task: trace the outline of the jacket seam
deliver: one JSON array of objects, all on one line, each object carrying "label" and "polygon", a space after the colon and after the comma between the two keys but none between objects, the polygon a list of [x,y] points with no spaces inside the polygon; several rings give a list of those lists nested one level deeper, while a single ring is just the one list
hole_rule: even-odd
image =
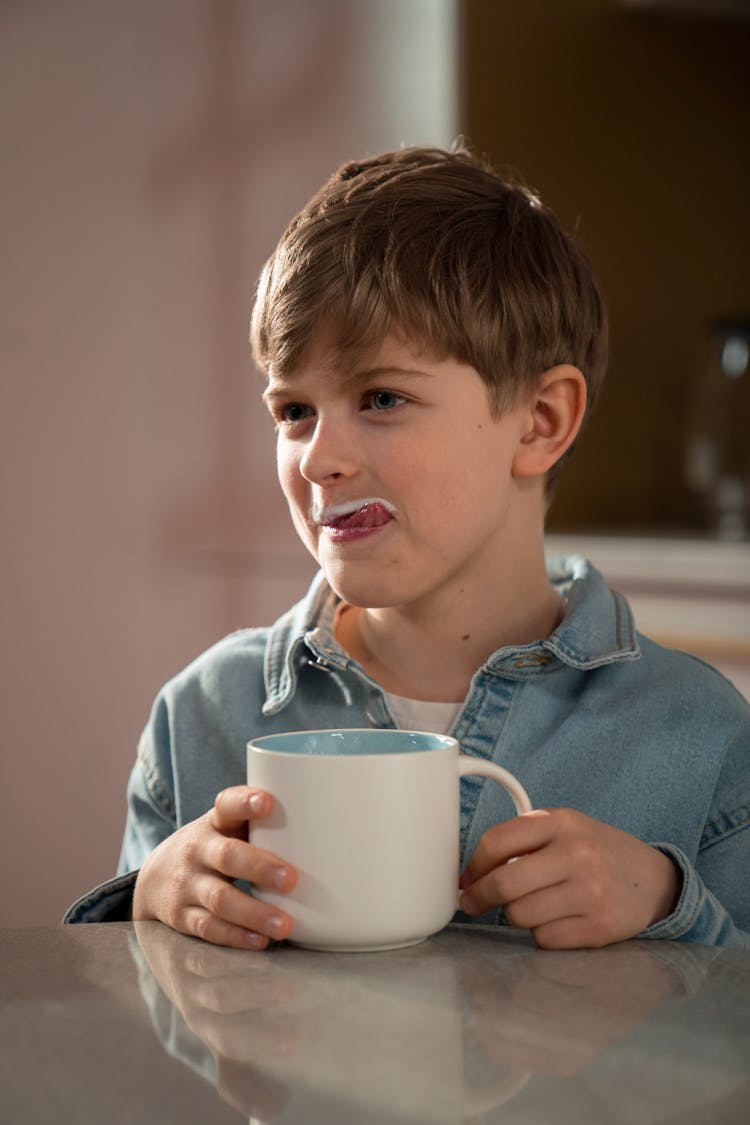
[{"label": "jacket seam", "polygon": [[158,774],[155,767],[147,760],[143,752],[139,750],[138,757],[148,791],[159,810],[168,820],[175,821],[176,815],[175,805],[169,790]]},{"label": "jacket seam", "polygon": [[699,847],[699,853],[704,853],[717,844],[738,833],[750,828],[750,806],[742,806],[733,813],[728,815],[725,819],[729,820],[741,813],[745,813],[745,819],[741,821],[735,820],[723,831],[718,832]]}]

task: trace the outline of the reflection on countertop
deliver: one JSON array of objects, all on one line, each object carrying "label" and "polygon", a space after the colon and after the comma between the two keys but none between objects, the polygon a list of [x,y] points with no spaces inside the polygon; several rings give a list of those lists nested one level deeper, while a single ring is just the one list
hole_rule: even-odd
[{"label": "reflection on countertop", "polygon": [[320,954],[282,945],[265,954],[220,949],[183,936],[154,922],[0,932],[0,1083],[3,1121],[35,1125],[53,1120],[100,1123],[247,1122],[269,1125],[442,1125],[690,1122],[746,1125],[750,1105],[750,954],[681,944],[635,941],[595,951],[541,952],[521,933],[453,926],[418,947],[378,954]]},{"label": "reflection on countertop", "polygon": [[452,927],[421,946],[387,954],[331,955],[284,948],[249,962],[242,955],[198,945],[162,927],[136,927],[144,990],[166,1049],[194,1065],[204,1044],[201,1072],[212,1075],[221,1097],[257,1123],[411,1122],[435,1125],[485,1121],[521,1122],[553,1119],[560,1125],[601,1120],[660,1121],[698,1112],[736,1094],[750,1106],[750,1086],[745,1085],[750,1061],[750,957],[738,958],[707,948],[666,943],[630,942],[598,951],[557,952],[536,950],[521,934],[513,937],[479,927]]}]

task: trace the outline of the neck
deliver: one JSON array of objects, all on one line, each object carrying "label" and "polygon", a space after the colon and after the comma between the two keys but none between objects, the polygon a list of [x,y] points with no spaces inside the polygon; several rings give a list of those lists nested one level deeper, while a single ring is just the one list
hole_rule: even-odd
[{"label": "neck", "polygon": [[456,585],[434,594],[423,603],[372,609],[347,606],[341,613],[337,628],[338,641],[386,691],[413,699],[452,702],[464,700],[475,672],[498,648],[532,643],[552,633],[563,617],[562,603],[547,579],[542,539],[533,552],[527,549],[509,550],[506,564],[499,563],[495,584],[478,589]]}]

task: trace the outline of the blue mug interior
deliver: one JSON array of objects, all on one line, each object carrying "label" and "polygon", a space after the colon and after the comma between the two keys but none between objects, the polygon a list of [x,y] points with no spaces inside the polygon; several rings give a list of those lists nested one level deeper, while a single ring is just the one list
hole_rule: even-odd
[{"label": "blue mug interior", "polygon": [[386,755],[430,751],[453,746],[453,739],[435,734],[386,729],[329,730],[307,731],[271,735],[252,740],[249,744],[256,749],[301,755],[345,756]]}]

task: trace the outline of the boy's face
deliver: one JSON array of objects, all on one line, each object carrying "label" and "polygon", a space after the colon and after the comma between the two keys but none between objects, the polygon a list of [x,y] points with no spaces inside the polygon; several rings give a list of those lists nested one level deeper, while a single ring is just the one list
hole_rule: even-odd
[{"label": "boy's face", "polygon": [[503,556],[511,544],[521,497],[512,475],[513,454],[528,428],[529,410],[524,404],[508,411],[498,420],[491,415],[486,387],[475,369],[451,359],[435,360],[391,335],[380,346],[350,366],[321,340],[312,346],[297,369],[287,378],[270,377],[265,397],[277,425],[277,458],[279,478],[298,534],[320,565],[334,591],[346,602],[365,608],[439,606],[443,593],[460,598],[496,586]]}]

